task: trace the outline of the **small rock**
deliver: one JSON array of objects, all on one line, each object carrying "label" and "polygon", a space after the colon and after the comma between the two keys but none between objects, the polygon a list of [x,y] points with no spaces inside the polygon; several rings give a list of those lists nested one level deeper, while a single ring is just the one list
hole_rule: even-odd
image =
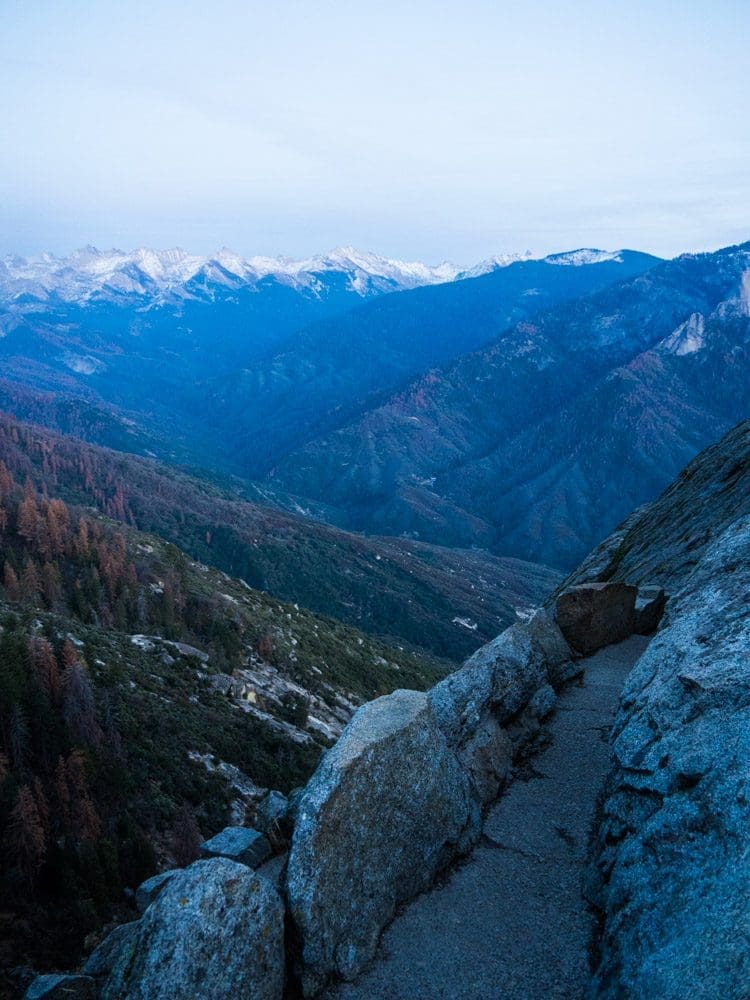
[{"label": "small rock", "polygon": [[289,801],[281,792],[271,789],[258,804],[255,810],[255,822],[260,830],[265,831],[284,819],[289,809]]},{"label": "small rock", "polygon": [[215,858],[219,857],[228,858],[253,868],[265,861],[272,853],[270,844],[263,834],[250,827],[226,827],[226,828],[202,844],[200,850],[203,858]]},{"label": "small rock", "polygon": [[151,877],[139,885],[135,894],[135,901],[137,909],[142,914],[164,888],[179,869],[168,870]]},{"label": "small rock", "polygon": [[536,691],[530,700],[524,713],[538,720],[543,720],[553,711],[557,700],[557,696],[552,687],[548,684],[544,684]]},{"label": "small rock", "polygon": [[286,873],[286,867],[288,860],[288,850],[269,859],[257,868],[257,873],[268,880],[279,892],[283,892],[284,881]]}]

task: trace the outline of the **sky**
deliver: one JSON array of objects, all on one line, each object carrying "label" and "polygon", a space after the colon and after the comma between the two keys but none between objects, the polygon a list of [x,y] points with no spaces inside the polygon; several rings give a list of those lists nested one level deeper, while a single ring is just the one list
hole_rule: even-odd
[{"label": "sky", "polygon": [[496,253],[527,250],[540,253],[586,246],[639,248],[667,256],[750,240],[750,121],[747,80],[750,4],[745,0],[523,0],[382,1],[338,0],[182,0],[0,0],[0,254],[67,253],[80,245],[178,247],[205,254],[227,245],[241,253],[303,256],[347,244],[393,257],[469,264]]}]

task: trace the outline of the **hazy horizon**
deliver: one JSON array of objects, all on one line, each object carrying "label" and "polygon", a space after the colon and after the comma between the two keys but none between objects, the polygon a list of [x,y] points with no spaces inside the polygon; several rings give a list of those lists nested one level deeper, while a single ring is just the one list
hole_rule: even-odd
[{"label": "hazy horizon", "polygon": [[292,0],[274,6],[218,0],[210,14],[195,1],[159,3],[73,0],[64,7],[43,0],[7,0],[0,43],[1,129],[6,139],[0,150],[0,254],[69,253],[77,247],[173,247],[207,255],[226,245],[240,253],[303,258],[345,244],[393,258],[469,264],[499,253],[529,250],[537,254],[580,247],[633,248],[668,256],[738,243],[750,238],[750,126],[746,113],[745,49],[750,25],[750,5],[732,0],[718,0],[707,18],[704,4],[639,1],[615,10],[589,0],[569,6],[546,0],[521,5],[473,0],[459,8],[439,0],[416,0],[406,11],[390,0],[371,12],[333,1],[312,6]]}]

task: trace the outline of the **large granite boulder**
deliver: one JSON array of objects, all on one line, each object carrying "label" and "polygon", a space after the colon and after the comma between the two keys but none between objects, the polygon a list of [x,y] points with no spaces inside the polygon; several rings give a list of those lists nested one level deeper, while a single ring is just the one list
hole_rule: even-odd
[{"label": "large granite boulder", "polygon": [[138,922],[137,932],[126,935],[101,992],[102,1000],[234,1000],[238,997],[251,997],[255,1000],[281,1000],[284,986],[284,909],[279,895],[268,882],[249,868],[225,858],[198,861],[175,874]]},{"label": "large granite boulder", "polygon": [[586,656],[608,645],[622,641],[633,634],[635,625],[635,606],[637,588],[624,583],[614,582],[610,583],[588,583],[570,588],[557,598],[555,612],[556,620],[565,639],[571,648],[579,654]]},{"label": "large granite boulder", "polygon": [[750,517],[744,517],[709,546],[681,592],[671,598],[666,620],[627,680],[613,733],[616,767],[610,783],[597,843],[598,881],[593,883],[594,901],[604,914],[600,964],[596,978],[595,995],[612,1000],[740,998],[750,996],[750,683]]},{"label": "large granite boulder", "polygon": [[574,658],[570,648],[557,622],[551,612],[546,609],[541,609],[534,614],[524,626],[529,637],[532,648],[541,651],[550,685],[556,690],[572,679],[583,674],[583,668]]},{"label": "large granite boulder", "polygon": [[374,955],[380,933],[401,903],[428,887],[436,874],[455,854],[467,849],[479,828],[479,811],[467,777],[442,732],[427,694],[414,691],[398,691],[360,707],[334,746],[326,753],[300,800],[287,871],[287,891],[290,913],[296,930],[302,990],[307,997],[315,994],[332,975],[353,979]]}]

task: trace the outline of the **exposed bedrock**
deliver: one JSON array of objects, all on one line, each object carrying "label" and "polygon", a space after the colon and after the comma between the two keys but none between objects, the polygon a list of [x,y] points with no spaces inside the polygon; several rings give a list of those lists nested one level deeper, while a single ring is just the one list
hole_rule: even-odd
[{"label": "exposed bedrock", "polygon": [[681,1000],[685,997],[736,1000],[750,996],[750,592],[750,516],[739,519],[707,547],[681,591],[672,598],[660,631],[626,682],[612,737],[616,768],[609,785],[597,846],[597,877],[592,892],[605,920],[594,993],[602,998]]}]

